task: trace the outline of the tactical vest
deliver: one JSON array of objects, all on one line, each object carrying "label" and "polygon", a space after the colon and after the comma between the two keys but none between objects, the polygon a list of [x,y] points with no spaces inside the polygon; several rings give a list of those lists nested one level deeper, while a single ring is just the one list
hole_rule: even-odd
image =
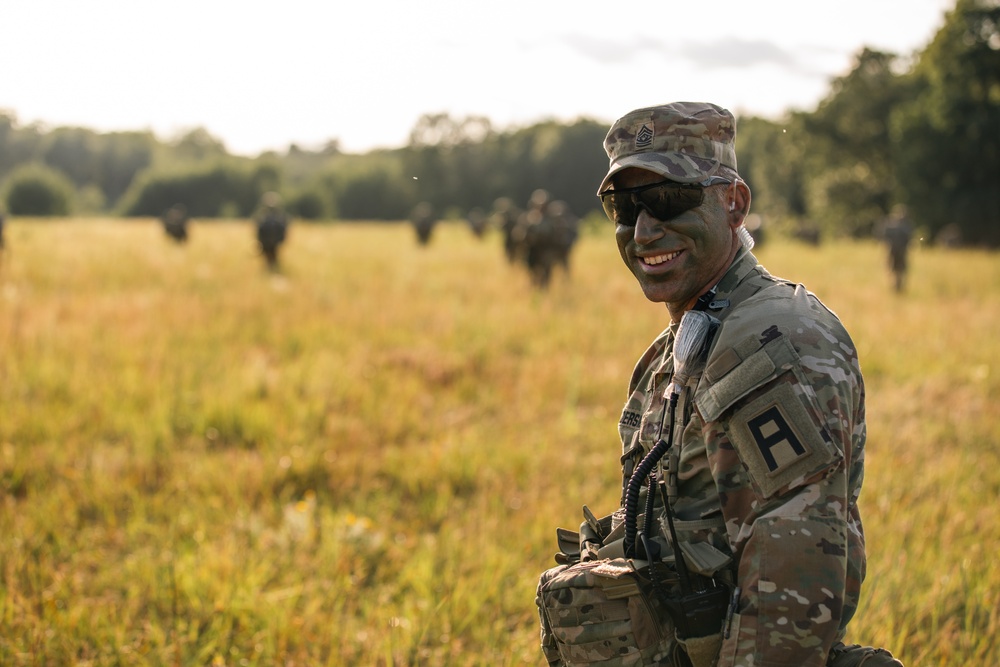
[{"label": "tactical vest", "polygon": [[[712,340],[691,368],[673,409],[674,420],[667,452],[655,465],[657,485],[641,489],[637,504],[644,509],[636,526],[646,545],[635,556],[625,543],[625,509],[599,519],[584,506],[585,519],[577,532],[558,529],[558,566],[543,573],[535,596],[540,615],[543,652],[550,665],[672,665],[676,667],[709,667],[715,663],[740,593],[734,589],[733,555],[729,549],[724,520],[715,494],[707,493],[694,504],[681,502],[672,520],[677,549],[669,535],[666,507],[661,494],[677,500],[676,478],[683,461],[682,443]],[[618,428],[623,441],[622,468],[622,508],[626,503],[626,491],[639,465],[661,435],[667,407],[664,389],[673,379],[673,346],[678,327],[671,325],[647,351],[648,361],[663,360],[659,367],[633,377],[629,395],[649,376],[644,404],[630,415],[628,405]],[[726,318],[730,304],[738,304],[761,290],[780,283],[754,262],[751,268],[723,279],[737,283],[731,291],[720,285],[727,298],[717,301],[707,298],[700,306],[720,321]],[[679,550],[690,582],[685,593],[680,584],[677,560]],[[706,598],[691,597],[692,588],[706,593]]]}]

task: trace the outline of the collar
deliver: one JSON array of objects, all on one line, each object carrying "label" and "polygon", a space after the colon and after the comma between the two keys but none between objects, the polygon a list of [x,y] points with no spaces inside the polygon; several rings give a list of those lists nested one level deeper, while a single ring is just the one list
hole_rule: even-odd
[{"label": "collar", "polygon": [[[697,306],[706,309],[710,312],[717,312],[728,308],[731,304],[733,293],[745,279],[749,275],[760,265],[757,259],[747,248],[741,248],[735,257],[726,273],[720,281],[700,298]],[[671,377],[673,369],[671,355],[665,353],[660,360],[658,368],[653,372],[646,390],[653,391]],[[661,334],[660,339],[665,347],[672,346],[679,327],[679,322],[671,321],[667,329]]]},{"label": "collar", "polygon": [[737,254],[723,278],[699,300],[699,304],[704,299],[704,307],[710,311],[722,310],[730,305],[730,297],[733,292],[743,281],[759,264],[757,259],[747,248],[742,248]]}]

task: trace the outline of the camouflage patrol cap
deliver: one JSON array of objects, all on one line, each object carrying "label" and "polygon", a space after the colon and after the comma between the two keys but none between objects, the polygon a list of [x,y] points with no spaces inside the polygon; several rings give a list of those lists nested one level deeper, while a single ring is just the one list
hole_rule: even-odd
[{"label": "camouflage patrol cap", "polygon": [[614,174],[629,167],[636,167],[655,172],[671,180],[683,183],[697,183],[717,173],[721,165],[736,171],[737,165],[735,147],[736,122],[731,112],[715,104],[692,102],[677,102],[634,110],[615,122],[605,138],[604,147],[610,159],[609,170],[597,192],[604,192]]}]

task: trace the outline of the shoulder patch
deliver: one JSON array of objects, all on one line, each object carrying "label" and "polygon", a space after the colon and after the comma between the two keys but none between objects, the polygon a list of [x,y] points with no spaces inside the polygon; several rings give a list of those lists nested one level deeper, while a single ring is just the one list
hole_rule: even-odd
[{"label": "shoulder patch", "polygon": [[813,481],[838,467],[842,459],[840,452],[831,442],[824,428],[816,423],[791,385],[780,381],[773,389],[742,406],[734,413],[726,428],[727,433],[764,499],[769,498],[786,489],[794,488]]},{"label": "shoulder patch", "polygon": [[707,421],[713,421],[737,401],[775,376],[778,369],[767,348],[762,349],[743,360],[739,365],[729,371],[722,380],[699,391],[695,399],[697,406]]}]

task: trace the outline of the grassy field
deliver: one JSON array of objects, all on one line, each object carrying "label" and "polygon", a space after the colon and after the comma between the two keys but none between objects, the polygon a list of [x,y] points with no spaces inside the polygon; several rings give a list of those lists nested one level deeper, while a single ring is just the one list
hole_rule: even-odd
[{"label": "grassy field", "polygon": [[[559,273],[549,293],[531,292],[526,275],[505,263],[496,235],[477,242],[463,226],[445,225],[424,249],[405,225],[294,225],[279,274],[266,273],[246,222],[194,224],[188,246],[172,245],[153,220],[13,220],[5,228],[7,247],[0,259],[0,665],[541,665],[533,595],[538,574],[553,564],[555,526],[576,527],[583,502],[601,514],[614,508],[618,495],[616,422],[634,360],[668,321],[664,307],[647,303],[618,258],[610,228],[582,239],[569,278]],[[756,253],[775,274],[804,283],[841,316],[859,347],[868,390],[868,473],[861,501],[868,540],[869,572],[851,641],[887,646],[910,666],[990,666],[1000,664],[1000,409],[1000,260],[990,253],[916,248],[908,293],[894,295],[879,246],[838,241],[816,248],[774,240]]]}]

